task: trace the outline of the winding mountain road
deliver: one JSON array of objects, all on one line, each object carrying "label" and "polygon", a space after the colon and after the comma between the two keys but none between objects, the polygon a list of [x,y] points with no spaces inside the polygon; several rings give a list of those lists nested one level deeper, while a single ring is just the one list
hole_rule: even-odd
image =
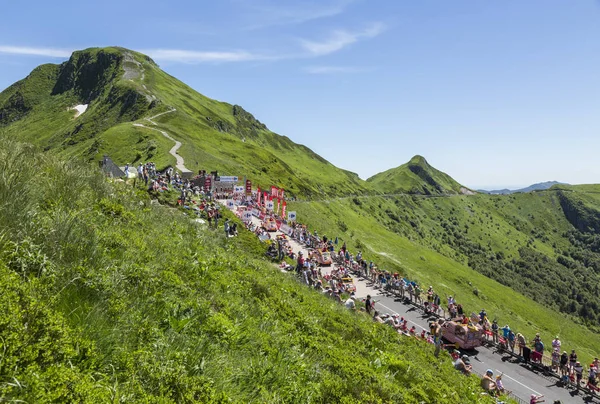
[{"label": "winding mountain road", "polygon": [[[557,379],[532,370],[521,364],[515,363],[513,358],[509,355],[503,355],[490,348],[482,346],[469,353],[474,372],[481,375],[485,373],[487,369],[492,369],[495,375],[503,373],[503,380],[505,388],[513,394],[514,398],[522,403],[528,403],[531,394],[544,395],[547,403],[551,403],[557,400],[564,404],[570,404],[599,403],[598,399],[587,396],[584,392],[557,386]],[[393,314],[398,313],[416,327],[419,331],[423,329],[428,330],[428,322],[429,316],[425,316],[415,305],[408,304],[386,294],[364,279],[353,276],[356,287],[357,302],[370,294],[375,301],[375,308],[381,313]],[[306,257],[309,251],[295,240],[288,238],[291,246],[295,253],[303,251]],[[329,273],[335,266],[322,268],[323,273]],[[260,219],[253,217],[253,223],[257,225],[262,224]],[[272,237],[283,233],[272,233]]]},{"label": "winding mountain road", "polygon": [[[176,140],[167,133],[167,132],[160,129],[151,127],[138,123],[134,123],[133,126],[140,127],[160,132],[163,136],[176,143],[172,148],[171,148],[169,152],[176,160],[176,168],[183,173],[191,173],[191,171],[185,167],[185,163],[183,157],[177,153],[182,144],[182,143]],[[175,112],[176,110],[174,107],[173,109],[158,114],[151,117],[144,118],[153,125],[156,126],[158,125],[152,120],[169,113]]]}]

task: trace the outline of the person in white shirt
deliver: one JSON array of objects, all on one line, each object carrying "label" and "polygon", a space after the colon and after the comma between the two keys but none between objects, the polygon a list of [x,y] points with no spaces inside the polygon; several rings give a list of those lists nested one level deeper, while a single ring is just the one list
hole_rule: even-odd
[{"label": "person in white shirt", "polygon": [[354,296],[350,296],[345,303],[345,307],[351,310],[355,310],[356,307],[355,302],[355,298]]}]

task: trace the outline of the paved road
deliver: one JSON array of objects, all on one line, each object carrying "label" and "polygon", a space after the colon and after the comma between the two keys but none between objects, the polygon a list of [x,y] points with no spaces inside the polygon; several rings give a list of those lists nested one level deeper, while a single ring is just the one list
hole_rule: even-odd
[{"label": "paved road", "polygon": [[[510,355],[504,356],[486,347],[479,347],[478,349],[467,353],[471,358],[471,363],[475,372],[483,375],[487,369],[493,369],[494,375],[504,373],[503,380],[505,388],[528,404],[531,394],[544,395],[547,404],[558,400],[563,404],[574,404],[596,402],[600,402],[597,398],[592,400],[583,393],[556,386],[556,378],[548,377],[530,370],[522,365],[512,362]],[[392,297],[386,296],[364,279],[353,277],[357,289],[356,293],[358,300],[370,294],[376,302],[375,308],[381,313],[393,314],[398,313],[416,327],[419,332],[423,329],[428,330],[428,316],[424,316],[414,305],[406,304]],[[294,252],[304,251],[306,257],[306,248],[294,240],[289,240]],[[253,223],[260,226],[261,220],[253,216]],[[324,269],[324,273],[331,271],[334,267]],[[278,232],[273,234],[282,234]]]}]

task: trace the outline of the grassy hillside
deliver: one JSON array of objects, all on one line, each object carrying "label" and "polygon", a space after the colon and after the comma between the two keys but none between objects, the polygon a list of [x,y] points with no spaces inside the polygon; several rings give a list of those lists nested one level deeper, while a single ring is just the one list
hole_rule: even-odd
[{"label": "grassy hillside", "polygon": [[[222,174],[246,177],[262,187],[276,185],[286,189],[287,194],[314,201],[289,206],[289,210],[298,210],[300,220],[326,233],[335,232],[389,267],[456,295],[476,312],[483,306],[493,315],[530,334],[540,330],[546,337],[558,333],[586,358],[597,353],[600,313],[597,299],[600,285],[600,186],[554,186],[550,190],[509,196],[475,195],[447,175],[432,167],[419,155],[403,165],[363,181],[354,174],[337,168],[309,149],[271,131],[242,107],[207,98],[161,70],[149,57],[121,48],[95,48],[77,52],[62,65],[41,65],[23,80],[0,93],[0,131],[8,137],[27,140],[62,157],[92,162],[108,153],[119,164],[155,161],[160,168],[176,163],[168,153],[173,143],[157,131],[133,125],[141,124],[164,130],[183,144],[179,152],[189,170],[216,169]],[[133,243],[142,251],[156,242],[136,240],[133,230],[126,228],[123,233],[114,234],[107,248]],[[69,230],[71,215],[67,210],[54,222],[42,223],[48,234]],[[88,111],[76,118],[72,106],[88,103]],[[35,209],[61,202],[42,198]],[[87,199],[88,205],[102,209],[95,196]],[[40,225],[34,209],[31,219],[33,227]],[[147,118],[158,115],[155,127]],[[75,238],[64,245],[75,249]],[[15,210],[11,215],[22,217],[23,212]],[[19,230],[15,233],[29,235],[28,230]],[[87,223],[94,230],[99,225]],[[43,188],[56,186],[42,183]],[[85,269],[87,260],[79,264]],[[197,245],[185,245],[193,250]]]},{"label": "grassy hillside", "polygon": [[[147,56],[121,48],[94,48],[74,53],[68,61],[60,65],[44,65],[37,68],[26,78],[0,93],[0,130],[15,138],[32,142],[46,149],[58,150],[65,156],[80,156],[87,160],[100,160],[103,154],[108,154],[119,164],[143,162],[155,159],[161,168],[175,163],[174,158],[167,153],[172,145],[157,131],[132,126],[134,122],[152,125],[145,118],[170,110],[175,110],[156,119],[157,126],[184,144],[179,152],[184,157],[186,167],[196,173],[199,169],[218,170],[223,174],[246,176],[265,187],[271,185],[286,186],[289,194],[304,198],[317,196],[360,193],[370,190],[370,186],[352,173],[337,168],[304,146],[296,144],[286,137],[275,134],[241,107],[213,100],[202,95],[163,71]],[[70,108],[79,104],[89,104],[88,111],[76,118]]]},{"label": "grassy hillside", "polygon": [[[338,198],[329,201],[292,203],[289,209],[297,211],[299,220],[333,238],[337,236],[355,249],[362,249],[366,258],[381,264],[381,268],[402,273],[426,285],[433,285],[441,295],[454,295],[470,311],[479,312],[483,307],[493,317],[532,338],[539,331],[547,342],[558,333],[567,347],[574,347],[586,360],[597,355],[600,342],[597,331],[597,296],[600,291],[598,235],[578,232],[564,215],[557,192],[545,191],[511,196],[493,196],[485,195],[432,198],[422,196]],[[589,198],[589,194],[573,193],[573,197]]]},{"label": "grassy hillside", "polygon": [[366,181],[371,184],[378,190],[386,194],[392,194],[405,193],[431,195],[462,194],[469,191],[449,176],[428,164],[424,157],[416,155],[408,162],[400,166],[375,175]]},{"label": "grassy hillside", "polygon": [[99,172],[79,163],[63,162],[24,145],[0,138],[0,288],[3,298],[0,303],[3,354],[0,363],[0,396],[4,400],[40,402],[225,402],[348,403],[352,402],[461,403],[487,402],[479,394],[478,379],[464,377],[453,369],[449,357],[437,360],[432,356],[432,345],[421,345],[415,340],[405,338],[361,315],[349,312],[338,304],[306,288],[262,259],[264,246],[245,230],[234,240],[198,224],[179,211],[151,204],[146,195],[119,183],[108,183]]}]

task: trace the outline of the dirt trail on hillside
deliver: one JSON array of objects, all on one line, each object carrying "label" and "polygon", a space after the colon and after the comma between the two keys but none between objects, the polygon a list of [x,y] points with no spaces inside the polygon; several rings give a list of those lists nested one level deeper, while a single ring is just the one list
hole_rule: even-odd
[{"label": "dirt trail on hillside", "polygon": [[[184,160],[177,152],[183,143],[176,140],[172,137],[165,131],[138,123],[134,123],[133,126],[140,127],[160,132],[163,136],[176,143],[172,148],[171,148],[169,152],[172,156],[176,158],[176,168],[183,173],[189,173],[192,171],[185,167]],[[144,119],[156,127],[157,125],[153,120],[160,116],[177,111],[174,107],[173,109],[161,113]]]}]

